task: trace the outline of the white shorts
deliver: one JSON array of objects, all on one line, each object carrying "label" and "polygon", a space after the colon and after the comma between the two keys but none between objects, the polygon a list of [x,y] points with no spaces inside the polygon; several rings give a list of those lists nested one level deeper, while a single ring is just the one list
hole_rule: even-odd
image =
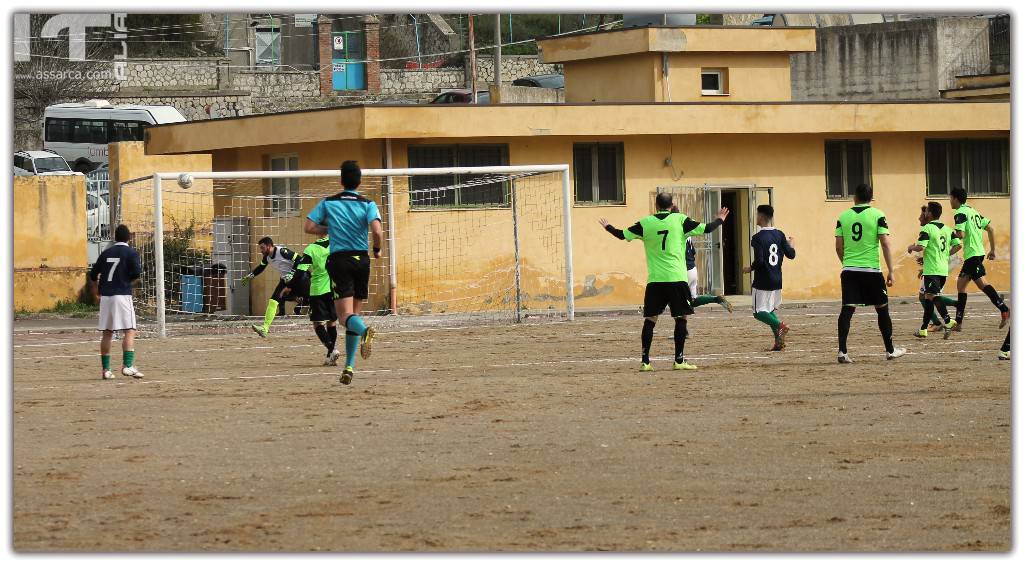
[{"label": "white shorts", "polygon": [[111,296],[100,296],[100,303],[99,318],[97,330],[127,330],[136,328],[136,318],[131,295],[115,295]]},{"label": "white shorts", "polygon": [[697,290],[699,279],[698,272],[699,271],[696,268],[688,270],[688,282],[690,290],[691,299],[695,299],[698,295]]},{"label": "white shorts", "polygon": [[782,295],[781,290],[760,290],[755,288],[752,292],[753,298],[753,313],[762,312],[773,312],[781,305],[782,299]]}]

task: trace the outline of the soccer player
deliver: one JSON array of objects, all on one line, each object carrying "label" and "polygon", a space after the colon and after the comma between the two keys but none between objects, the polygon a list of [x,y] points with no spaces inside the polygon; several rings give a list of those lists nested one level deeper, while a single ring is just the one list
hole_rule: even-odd
[{"label": "soccer player", "polygon": [[[699,273],[696,267],[696,251],[689,237],[685,239],[685,258],[687,269],[688,284],[692,301],[691,302],[692,307],[696,308],[703,305],[711,303],[717,303],[731,313],[733,312],[733,306],[723,295],[698,295]],[[669,210],[674,213],[679,213],[680,209],[675,205]]]},{"label": "soccer player", "polygon": [[786,237],[784,233],[773,226],[774,208],[769,205],[759,205],[757,209],[756,222],[761,229],[750,239],[753,250],[753,260],[750,266],[742,268],[744,273],[754,272],[752,286],[754,318],[771,327],[775,342],[769,351],[782,351],[785,346],[785,337],[790,329],[786,323],[779,320],[775,312],[781,304],[782,274],[782,265],[784,258],[795,259],[796,253],[793,239]]},{"label": "soccer player", "polygon": [[299,257],[295,252],[284,246],[275,245],[271,237],[263,237],[257,244],[263,257],[262,261],[248,274],[239,281],[243,286],[248,285],[251,280],[262,273],[268,265],[272,266],[281,273],[281,278],[268,301],[263,324],[255,324],[251,326],[254,332],[263,337],[267,337],[271,325],[278,312],[278,308],[289,296],[294,298],[305,296],[308,292],[308,276],[306,272],[296,270],[294,261]]},{"label": "soccer player", "polygon": [[329,254],[329,236],[325,236],[306,246],[302,255],[296,263],[296,269],[310,273],[309,306],[309,312],[310,320],[313,324],[315,333],[327,350],[324,365],[329,366],[337,365],[337,360],[340,354],[336,348],[337,330],[336,325],[337,317],[331,285],[326,265]]},{"label": "soccer player", "polygon": [[963,241],[964,262],[958,277],[957,284],[956,332],[961,330],[967,299],[966,289],[969,281],[973,281],[977,287],[985,293],[1000,312],[1000,330],[1009,322],[1009,309],[1000,295],[985,279],[986,272],[983,263],[985,255],[982,243],[983,238],[981,232],[986,231],[989,237],[989,260],[995,260],[995,234],[989,219],[985,218],[967,204],[967,191],[962,188],[953,188],[950,192],[950,205],[955,210],[954,217],[956,236]]},{"label": "soccer player", "polygon": [[917,243],[908,246],[907,253],[923,252],[923,284],[926,301],[922,326],[915,336],[921,338],[926,338],[928,334],[928,325],[937,309],[941,319],[944,332],[944,340],[948,338],[957,321],[950,319],[945,305],[940,298],[948,273],[950,255],[960,249],[960,240],[955,237],[951,228],[938,221],[942,213],[941,203],[929,202],[926,208],[925,216],[928,222],[921,227]]},{"label": "soccer player", "polygon": [[640,238],[644,244],[648,270],[648,281],[645,291],[643,315],[645,319],[641,335],[642,355],[640,372],[653,371],[649,355],[657,318],[668,305],[675,322],[675,362],[672,369],[695,370],[696,366],[686,362],[684,352],[687,329],[686,316],[693,313],[685,260],[684,242],[687,235],[708,233],[718,228],[729,214],[728,209],[722,207],[715,220],[707,224],[699,223],[680,213],[672,213],[672,196],[668,193],[658,193],[655,202],[657,212],[642,219],[624,231],[615,228],[602,217],[598,222],[617,239],[629,241]]},{"label": "soccer player", "polygon": [[342,384],[350,384],[354,375],[355,353],[358,348],[363,359],[369,358],[376,329],[367,326],[359,314],[362,304],[368,297],[370,266],[367,232],[372,232],[374,258],[380,259],[383,234],[381,218],[376,204],[358,193],[357,189],[361,182],[361,170],[356,161],[345,161],[340,168],[342,191],[319,202],[308,215],[304,228],[307,233],[318,235],[329,235],[329,255],[326,264],[334,295],[336,310],[346,330],[346,365],[340,378]]},{"label": "soccer player", "polygon": [[[926,298],[926,293],[923,269],[924,260],[922,255],[918,255],[916,259],[917,263],[923,267],[918,272],[918,278],[922,280],[919,289],[919,301],[924,311],[929,308],[925,305],[931,301]],[[927,329],[930,331],[935,331],[942,330],[944,323],[933,307],[931,317],[931,324]],[[922,227],[929,223],[928,210],[927,205],[923,205],[919,217],[919,223]],[[944,295],[937,295],[937,298],[947,307],[952,306],[956,306],[957,302],[955,299]],[[956,246],[950,250],[950,256],[953,256],[961,247]]]},{"label": "soccer player", "polygon": [[[854,206],[842,213],[839,217],[835,231],[836,253],[843,266],[841,275],[842,307],[838,322],[839,363],[853,363],[847,352],[847,342],[851,321],[857,306],[874,305],[878,316],[878,324],[886,350],[886,359],[891,360],[905,355],[907,349],[894,346],[892,340],[892,322],[888,308],[887,286],[893,286],[894,279],[888,228],[884,212],[869,205],[873,198],[873,188],[866,184],[860,184],[855,188]],[[886,263],[887,276],[883,278],[880,267],[878,254],[880,245]]]},{"label": "soccer player", "polygon": [[103,332],[100,347],[102,369],[101,379],[113,379],[114,375],[110,368],[111,342],[115,331],[123,331],[122,352],[122,375],[141,379],[143,374],[135,365],[134,341],[136,333],[136,319],[132,299],[132,283],[141,276],[142,270],[138,254],[128,243],[130,236],[129,228],[123,224],[117,226],[114,233],[115,243],[100,254],[89,273],[90,285],[93,293],[99,300],[100,305],[98,329]]}]

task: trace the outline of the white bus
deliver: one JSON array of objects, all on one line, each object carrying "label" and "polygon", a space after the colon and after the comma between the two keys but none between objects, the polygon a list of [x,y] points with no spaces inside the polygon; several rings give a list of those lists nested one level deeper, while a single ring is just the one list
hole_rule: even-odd
[{"label": "white bus", "polygon": [[108,143],[122,141],[140,141],[144,139],[144,130],[148,125],[182,122],[187,120],[175,107],[167,105],[111,105],[107,100],[90,100],[83,103],[67,103],[48,106],[45,110],[43,128],[44,148],[60,155],[78,172],[89,172],[101,164],[108,163]]}]

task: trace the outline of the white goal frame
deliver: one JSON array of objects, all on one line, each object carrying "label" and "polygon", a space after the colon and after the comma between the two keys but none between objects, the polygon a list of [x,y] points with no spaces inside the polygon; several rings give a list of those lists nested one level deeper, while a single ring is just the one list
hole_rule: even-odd
[{"label": "white goal frame", "polygon": [[[468,167],[362,169],[362,177],[387,177],[386,192],[389,204],[387,210],[389,226],[394,226],[393,193],[392,176],[412,176],[465,174],[561,173],[563,226],[563,240],[565,264],[566,314],[568,321],[574,320],[575,313],[573,287],[572,228],[571,216],[572,206],[572,193],[570,181],[570,164],[553,164],[551,165]],[[164,235],[162,181],[177,181],[181,175],[189,175],[194,179],[263,179],[286,178],[340,178],[339,169],[325,170],[271,171],[193,172],[188,171],[170,172],[154,172],[152,176],[154,227],[154,246],[156,310],[159,337],[166,337],[166,326],[164,264]],[[512,205],[513,235],[515,243],[516,321],[520,321],[519,252],[519,235],[517,213]],[[389,253],[390,293],[394,293],[397,286],[397,274],[396,253]],[[395,229],[388,229],[389,249],[395,249]],[[515,199],[515,188],[510,196]]]}]

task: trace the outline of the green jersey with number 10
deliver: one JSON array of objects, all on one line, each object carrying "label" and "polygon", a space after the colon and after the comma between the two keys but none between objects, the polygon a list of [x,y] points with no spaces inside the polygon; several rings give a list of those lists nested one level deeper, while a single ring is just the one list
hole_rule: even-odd
[{"label": "green jersey with number 10", "polygon": [[843,270],[862,270],[880,271],[879,250],[879,236],[889,233],[884,212],[869,205],[856,205],[842,213],[838,219],[834,236],[843,238],[844,247],[843,260]]}]

